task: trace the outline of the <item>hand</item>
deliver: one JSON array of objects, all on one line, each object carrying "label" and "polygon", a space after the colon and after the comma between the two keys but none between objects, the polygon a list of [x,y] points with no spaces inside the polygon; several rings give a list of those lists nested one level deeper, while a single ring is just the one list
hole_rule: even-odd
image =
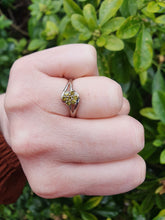
[{"label": "hand", "polygon": [[[116,194],[128,191],[134,188],[143,182],[145,177],[145,164],[142,158],[136,154],[144,147],[144,130],[142,125],[136,120],[128,115],[129,111],[129,102],[123,97],[121,87],[114,81],[108,78],[98,76],[96,52],[92,46],[80,44],[69,45],[61,46],[35,53],[24,57],[16,61],[11,70],[9,82],[6,94],[1,96],[1,129],[7,141],[19,158],[25,174],[33,191],[40,196],[46,198],[51,198],[73,196],[77,194],[96,195],[109,195]],[[73,79],[73,87],[80,95],[80,101],[76,119],[69,117],[69,108],[65,104],[61,102],[61,94],[68,81],[69,78]]]}]

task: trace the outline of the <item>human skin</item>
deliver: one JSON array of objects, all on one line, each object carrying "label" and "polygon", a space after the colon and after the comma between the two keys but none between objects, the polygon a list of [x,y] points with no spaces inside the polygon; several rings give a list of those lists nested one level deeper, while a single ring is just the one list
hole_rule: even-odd
[{"label": "human skin", "polygon": [[[111,195],[126,192],[135,188],[144,181],[146,168],[144,160],[137,154],[144,146],[144,130],[142,125],[135,119],[128,115],[130,108],[128,101],[123,96],[120,85],[114,81],[108,78],[98,76],[97,61],[97,57],[95,49],[91,46],[83,44],[73,44],[52,48],[23,57],[17,60],[12,66],[6,93],[0,96],[0,129],[6,140],[18,157],[28,181],[34,193],[44,198],[70,197],[78,194],[91,195]],[[61,100],[61,94],[69,79],[73,79],[73,88],[80,94],[80,101],[77,112],[77,117],[73,118],[69,117],[69,108]]]}]

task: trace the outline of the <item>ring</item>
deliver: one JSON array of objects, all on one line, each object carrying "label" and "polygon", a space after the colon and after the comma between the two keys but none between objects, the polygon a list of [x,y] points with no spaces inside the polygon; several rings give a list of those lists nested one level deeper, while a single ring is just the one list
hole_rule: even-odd
[{"label": "ring", "polygon": [[73,90],[72,81],[73,80],[69,80],[62,93],[61,98],[62,102],[63,102],[67,105],[69,106],[70,112],[70,117],[76,117],[77,110],[78,104],[80,100],[79,94],[77,92]]}]

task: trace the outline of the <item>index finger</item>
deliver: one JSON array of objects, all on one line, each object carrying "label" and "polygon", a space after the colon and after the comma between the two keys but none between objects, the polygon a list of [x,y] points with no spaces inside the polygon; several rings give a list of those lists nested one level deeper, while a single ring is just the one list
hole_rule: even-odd
[{"label": "index finger", "polygon": [[73,79],[86,76],[94,76],[98,75],[97,64],[97,56],[95,48],[93,46],[85,44],[69,44],[71,45],[67,45],[59,46],[42,51],[34,53],[23,58],[26,65],[26,62],[32,64],[29,66],[28,64],[28,70],[32,67],[34,67],[41,72],[53,77],[58,77],[62,78]]}]

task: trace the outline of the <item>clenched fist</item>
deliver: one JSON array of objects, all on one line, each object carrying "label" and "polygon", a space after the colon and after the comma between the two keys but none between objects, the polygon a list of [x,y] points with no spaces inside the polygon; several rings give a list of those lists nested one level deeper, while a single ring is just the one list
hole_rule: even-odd
[{"label": "clenched fist", "polygon": [[[78,194],[91,195],[109,195],[116,194],[128,191],[136,187],[144,181],[145,175],[145,164],[142,158],[136,154],[144,147],[144,130],[142,125],[136,120],[128,115],[130,106],[127,100],[123,96],[121,88],[119,84],[109,78],[98,76],[97,61],[96,51],[92,46],[81,44],[67,45],[61,46],[35,53],[21,58],[15,62],[11,70],[8,87],[6,94],[0,96],[1,110],[0,120],[1,130],[6,140],[18,157],[28,181],[33,191],[40,196],[45,198],[68,197]],[[69,107],[61,101],[61,95],[70,78],[72,81],[72,85],[74,90],[79,94],[80,98],[75,118],[69,116],[70,112]]]}]

